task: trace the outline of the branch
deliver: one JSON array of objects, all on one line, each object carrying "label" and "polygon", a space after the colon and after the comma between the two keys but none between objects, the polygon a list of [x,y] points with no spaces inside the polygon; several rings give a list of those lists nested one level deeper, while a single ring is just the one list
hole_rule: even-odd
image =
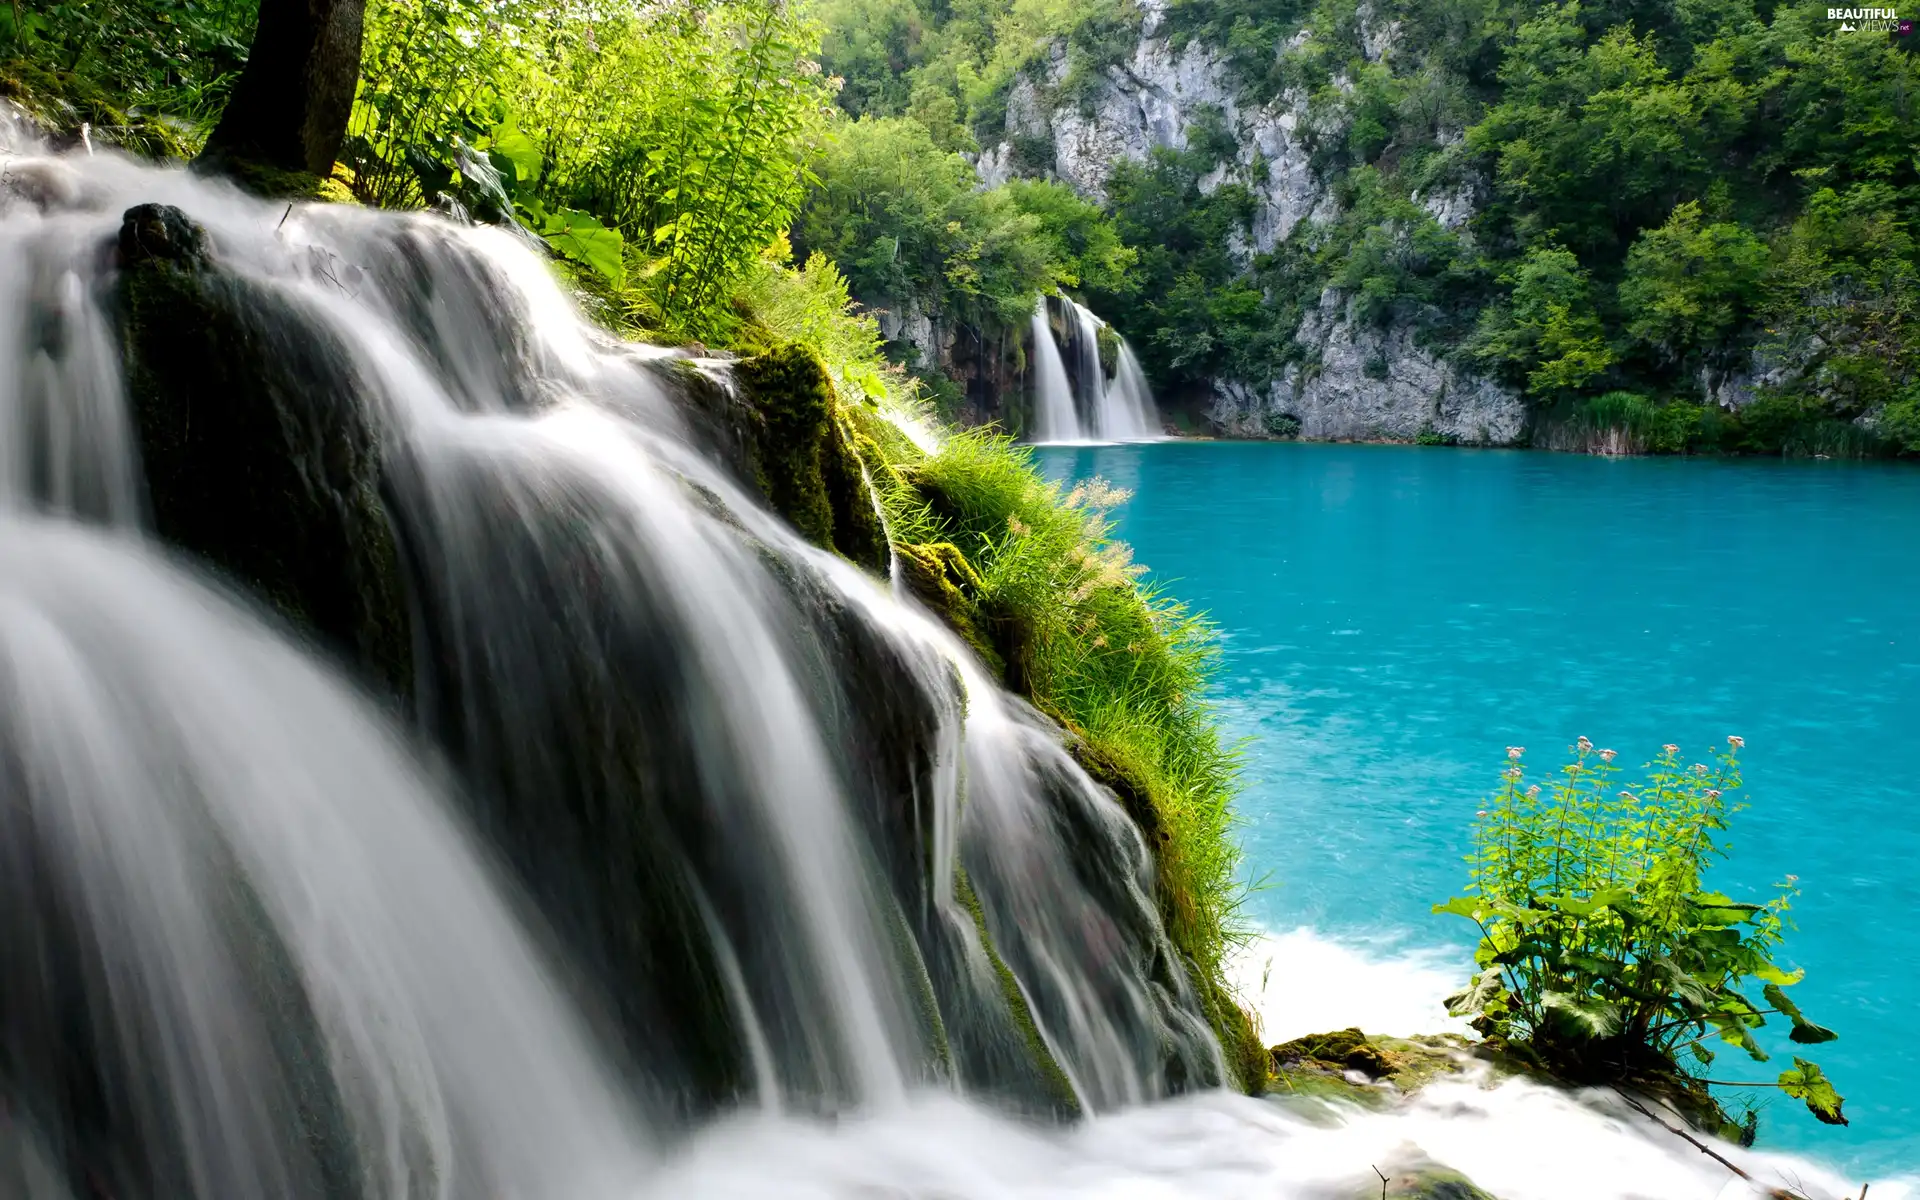
[{"label": "branch", "polygon": [[1684,1130],[1671,1126],[1615,1084],[1613,1089],[1628,1105],[1667,1131],[1681,1138],[1743,1179],[1751,1183],[1756,1182],[1750,1174]]}]

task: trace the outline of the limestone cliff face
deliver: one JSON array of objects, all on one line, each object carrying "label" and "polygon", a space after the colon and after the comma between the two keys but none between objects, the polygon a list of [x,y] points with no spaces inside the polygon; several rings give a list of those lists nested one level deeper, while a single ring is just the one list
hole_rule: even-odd
[{"label": "limestone cliff face", "polygon": [[1285,377],[1262,392],[1231,380],[1215,380],[1210,420],[1223,434],[1255,438],[1285,432],[1313,440],[1412,440],[1425,434],[1464,444],[1501,445],[1518,441],[1524,429],[1524,410],[1517,396],[1501,385],[1460,370],[1417,341],[1412,330],[1404,325],[1381,327],[1351,320],[1341,295],[1331,289],[1322,295],[1320,308],[1307,315],[1295,336],[1310,352],[1307,364],[1290,367]]},{"label": "limestone cliff face", "polygon": [[[1142,33],[1126,62],[1110,67],[1090,96],[1050,103],[1068,73],[1068,57],[1062,45],[1044,67],[1017,80],[1007,103],[1008,138],[1042,142],[1051,147],[1054,174],[1089,198],[1105,199],[1105,185],[1116,162],[1145,160],[1155,147],[1186,148],[1190,131],[1202,121],[1218,121],[1232,138],[1233,153],[1201,183],[1208,192],[1230,180],[1246,186],[1258,203],[1242,254],[1269,253],[1303,222],[1327,222],[1340,211],[1329,180],[1315,170],[1308,138],[1317,121],[1336,120],[1314,112],[1303,93],[1291,92],[1261,106],[1243,103],[1222,56],[1196,40],[1177,47],[1166,29],[1165,0],[1144,0]],[[1375,328],[1353,320],[1344,297],[1330,289],[1295,332],[1308,361],[1274,384],[1215,378],[1207,418],[1222,435],[1246,437],[1290,433],[1317,439],[1411,439],[1424,430],[1467,443],[1508,444],[1520,438],[1526,425],[1522,399],[1511,389],[1464,371],[1417,342],[1411,327]],[[1445,229],[1460,230],[1476,212],[1472,186],[1420,197],[1422,204]],[[984,180],[995,183],[1013,173],[1013,145],[1004,142],[983,152],[977,164]],[[1370,59],[1390,49],[1396,26],[1370,25],[1364,39]]]},{"label": "limestone cliff face", "polygon": [[[1088,103],[1047,106],[1041,88],[1056,89],[1066,76],[1068,61],[1064,46],[1057,47],[1040,81],[1028,75],[1016,82],[1008,103],[1008,130],[1011,135],[1051,141],[1057,177],[1091,198],[1104,199],[1104,184],[1114,164],[1124,159],[1144,160],[1155,147],[1186,148],[1189,129],[1210,109],[1219,112],[1236,145],[1234,161],[1222,164],[1207,181],[1208,190],[1233,177],[1247,184],[1261,203],[1251,236],[1251,251],[1270,251],[1301,219],[1330,215],[1328,187],[1311,168],[1310,154],[1302,134],[1309,117],[1303,97],[1290,94],[1271,104],[1246,108],[1240,103],[1225,63],[1210,48],[1193,41],[1176,50],[1164,28],[1165,0],[1146,0],[1141,36],[1128,62],[1108,69],[1105,81]],[[1255,178],[1255,163],[1265,161],[1264,178]]]}]

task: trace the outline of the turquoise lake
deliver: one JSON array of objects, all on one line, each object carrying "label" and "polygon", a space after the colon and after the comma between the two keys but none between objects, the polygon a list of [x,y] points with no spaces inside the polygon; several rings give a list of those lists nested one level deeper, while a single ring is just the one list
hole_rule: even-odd
[{"label": "turquoise lake", "polygon": [[[1843,1035],[1814,1054],[1846,1096],[1851,1128],[1828,1129],[1781,1097],[1765,1102],[1762,1144],[1818,1156],[1866,1178],[1920,1173],[1920,1050],[1910,1024],[1920,1013],[1920,784],[1916,780],[1920,692],[1920,469],[1829,463],[1596,458],[1518,451],[1274,443],[1173,443],[1038,451],[1051,477],[1103,476],[1135,493],[1115,519],[1153,581],[1216,621],[1224,654],[1215,698],[1231,737],[1247,739],[1241,816],[1249,873],[1269,880],[1250,900],[1250,915],[1273,931],[1310,926],[1323,936],[1370,947],[1444,948],[1464,965],[1472,927],[1428,910],[1462,887],[1467,833],[1475,808],[1496,782],[1506,745],[1524,745],[1535,778],[1559,764],[1577,735],[1618,750],[1631,769],[1674,740],[1691,757],[1740,734],[1751,808],[1735,820],[1732,857],[1712,878],[1729,893],[1752,899],[1790,872],[1802,887],[1784,957],[1809,973],[1794,993],[1809,1015]],[[1729,1046],[1715,1077],[1770,1080],[1786,1060],[1753,1065]]]}]

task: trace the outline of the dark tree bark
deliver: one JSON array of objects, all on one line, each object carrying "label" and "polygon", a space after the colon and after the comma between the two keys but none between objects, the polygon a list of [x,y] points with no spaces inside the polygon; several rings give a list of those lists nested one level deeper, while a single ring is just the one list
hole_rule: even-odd
[{"label": "dark tree bark", "polygon": [[203,149],[201,162],[216,165],[235,160],[323,175],[330,173],[344,135],[359,74],[364,0],[260,0],[259,18],[249,58],[219,122]]}]

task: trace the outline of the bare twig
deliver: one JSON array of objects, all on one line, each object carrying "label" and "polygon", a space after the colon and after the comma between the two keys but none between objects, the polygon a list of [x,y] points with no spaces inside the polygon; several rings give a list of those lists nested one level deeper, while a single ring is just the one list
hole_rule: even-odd
[{"label": "bare twig", "polygon": [[1634,1109],[1671,1133],[1681,1138],[1740,1177],[1750,1182],[1756,1182],[1749,1173],[1682,1129],[1670,1125],[1616,1085],[1613,1090]]},{"label": "bare twig", "polygon": [[1381,1194],[1382,1200],[1386,1200],[1389,1183],[1388,1178],[1377,1166],[1371,1166],[1382,1182],[1382,1190]]}]

